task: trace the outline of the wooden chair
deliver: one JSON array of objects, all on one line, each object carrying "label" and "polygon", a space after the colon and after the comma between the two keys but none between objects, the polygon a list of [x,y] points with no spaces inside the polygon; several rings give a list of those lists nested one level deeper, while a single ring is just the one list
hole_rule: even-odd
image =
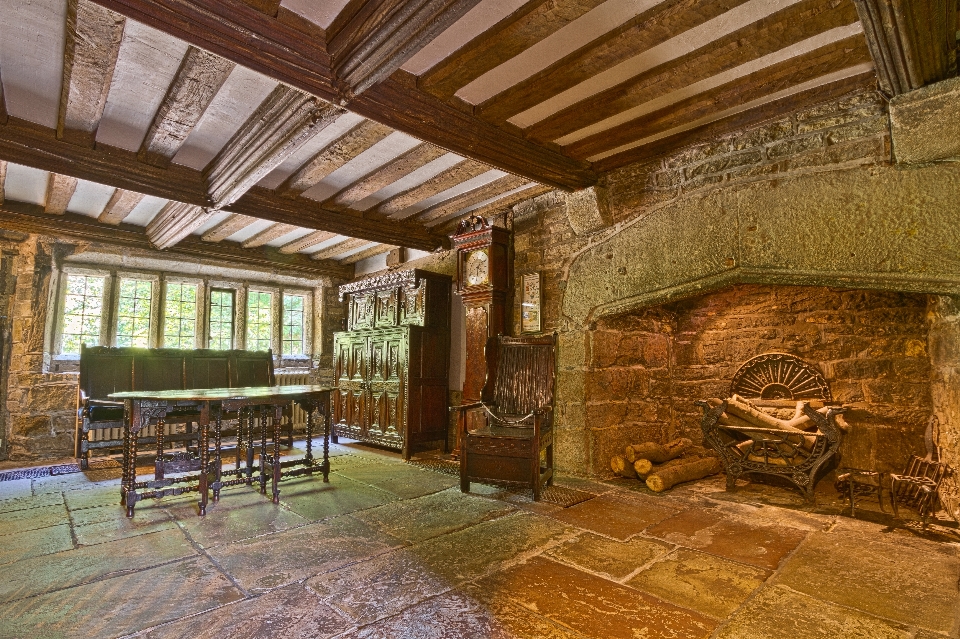
[{"label": "wooden chair", "polygon": [[517,338],[501,336],[489,340],[486,347],[487,379],[481,394],[481,401],[457,407],[460,450],[461,491],[468,492],[472,481],[489,481],[516,484],[532,488],[535,501],[539,500],[544,485],[551,485],[553,476],[553,414],[556,335]]}]

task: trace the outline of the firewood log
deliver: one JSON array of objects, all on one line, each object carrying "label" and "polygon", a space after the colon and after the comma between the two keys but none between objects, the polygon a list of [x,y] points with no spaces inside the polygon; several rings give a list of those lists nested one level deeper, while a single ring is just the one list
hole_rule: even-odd
[{"label": "firewood log", "polygon": [[689,457],[685,455],[663,463],[664,464],[655,464],[649,460],[645,459],[638,459],[633,465],[639,479],[644,480],[651,474],[665,468],[683,464],[699,458],[698,456],[691,456]]},{"label": "firewood log", "polygon": [[720,472],[722,468],[720,461],[715,458],[705,458],[659,470],[646,478],[646,484],[649,489],[655,492],[661,492],[683,482],[702,478]]},{"label": "firewood log", "polygon": [[626,461],[624,457],[620,455],[616,455],[611,458],[610,466],[612,470],[618,475],[625,478],[636,479],[637,477],[636,473],[632,464]]},{"label": "firewood log", "polygon": [[662,463],[678,457],[689,447],[693,444],[692,440],[685,438],[679,438],[665,444],[661,444],[654,442],[648,442],[627,446],[625,450],[625,456],[627,461],[634,462],[638,459],[647,459],[655,463]]}]

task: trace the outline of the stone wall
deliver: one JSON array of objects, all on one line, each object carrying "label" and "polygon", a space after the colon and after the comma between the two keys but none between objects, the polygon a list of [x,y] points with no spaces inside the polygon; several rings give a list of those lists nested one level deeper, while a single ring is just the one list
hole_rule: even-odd
[{"label": "stone wall", "polygon": [[923,432],[932,409],[930,390],[931,365],[927,350],[927,296],[869,291],[845,291],[813,287],[744,285],[651,309],[602,319],[588,333],[589,357],[586,378],[586,422],[593,452],[599,462],[620,451],[627,444],[650,440],[665,441],[682,435],[700,441],[700,410],[692,405],[695,399],[729,396],[730,381],[741,364],[757,354],[787,351],[813,364],[825,375],[836,401],[854,405],[845,416],[851,428],[841,449],[843,465],[899,472],[910,455],[922,452]]},{"label": "stone wall", "polygon": [[[960,298],[945,296],[932,296],[929,307],[930,332],[929,337],[929,350],[932,367],[931,374],[931,390],[933,409],[939,420],[940,427],[939,438],[943,460],[955,469],[960,469]],[[943,503],[956,517],[960,517],[960,478],[956,472],[946,479],[941,494]]]}]

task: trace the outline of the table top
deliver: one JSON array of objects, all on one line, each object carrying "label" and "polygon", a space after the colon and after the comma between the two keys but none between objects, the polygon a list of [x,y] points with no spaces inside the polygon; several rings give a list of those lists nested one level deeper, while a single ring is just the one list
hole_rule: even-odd
[{"label": "table top", "polygon": [[213,401],[236,400],[277,399],[292,398],[301,396],[326,393],[334,389],[330,386],[318,385],[287,385],[285,386],[273,386],[202,389],[171,390],[153,391],[131,391],[112,393],[107,396],[112,399],[119,400],[129,399],[134,400],[172,401]]}]

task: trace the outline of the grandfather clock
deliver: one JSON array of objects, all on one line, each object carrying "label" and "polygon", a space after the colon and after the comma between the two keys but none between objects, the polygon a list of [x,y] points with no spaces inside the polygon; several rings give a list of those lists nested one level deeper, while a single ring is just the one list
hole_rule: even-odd
[{"label": "grandfather clock", "polygon": [[479,400],[487,371],[485,348],[488,338],[506,332],[506,308],[507,294],[510,286],[509,231],[493,226],[482,216],[472,216],[460,222],[451,242],[457,253],[457,277],[458,291],[466,308],[466,372],[463,390],[463,401]]}]

